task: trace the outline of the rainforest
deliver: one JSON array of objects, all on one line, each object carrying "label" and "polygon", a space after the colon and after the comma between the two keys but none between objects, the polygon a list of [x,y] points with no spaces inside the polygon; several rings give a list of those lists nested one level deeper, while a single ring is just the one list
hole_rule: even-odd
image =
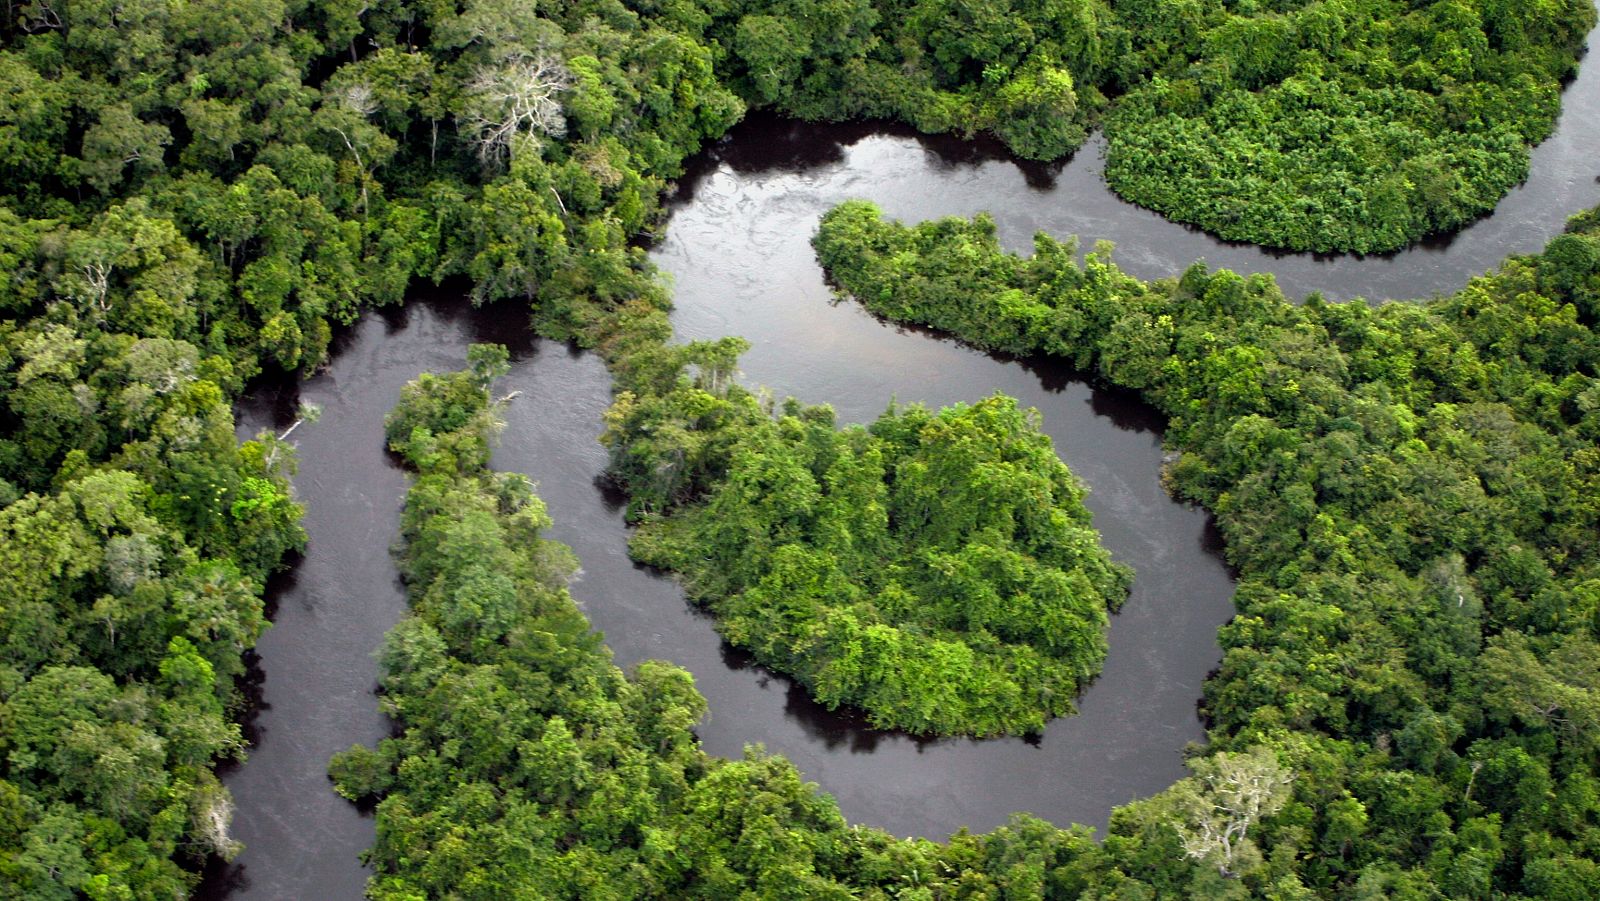
[{"label": "rainforest", "polygon": [[[903,737],[921,750],[1030,742],[1076,715],[1117,664],[1116,620],[1133,612],[1149,562],[1122,549],[1092,485],[1051,417],[989,387],[936,405],[840,396],[782,398],[741,374],[741,360],[785,351],[743,340],[737,317],[719,334],[687,334],[654,256],[740,121],[830,123],[931,134],[1031,175],[1030,191],[1103,152],[1103,185],[1127,204],[1226,241],[1405,267],[1505,212],[1595,88],[1575,75],[1597,14],[1586,0],[779,0],[376,0],[202,0],[131,7],[91,0],[30,0],[0,16],[0,894],[39,899],[338,894],[339,890],[235,837],[302,805],[350,806],[342,865],[370,898],[1592,898],[1600,893],[1600,207],[1584,210],[1421,299],[1287,294],[1268,271],[1237,273],[1196,261],[1133,275],[1111,245],[1040,232],[1026,249],[1002,243],[1003,207],[904,224],[858,198],[795,230],[859,326],[1082,381],[1151,420],[1165,491],[1212,514],[1235,582],[1216,664],[1183,720],[1151,725],[1179,772],[1102,805],[1101,830],[1018,810],[997,828],[912,837],[848,819],[829,791],[753,736],[739,753],[708,753],[701,733],[726,718],[673,657],[614,662],[585,571],[531,478],[500,466],[516,416],[557,421],[565,398],[506,387],[520,348],[535,338],[600,367],[610,409],[589,423],[605,470],[596,491],[628,522],[631,560],[671,578],[735,664],[792,686],[789,704],[859,719],[860,752]],[[283,604],[329,539],[308,527],[354,483],[297,477],[317,430],[371,422],[344,454],[394,478],[345,538],[377,556],[366,586],[317,598],[319,616],[400,579],[405,609],[383,638],[319,663],[355,675],[345,698],[255,652],[301,613]],[[465,298],[498,332],[459,353],[433,352],[361,410],[301,403],[296,386],[327,377],[376,315],[392,330],[439,291]],[[297,680],[317,706],[360,705],[377,729],[314,767],[318,784],[269,813],[228,785],[271,779],[271,687]],[[244,410],[277,385],[291,401],[259,432],[237,434]],[[835,339],[831,318],[809,313],[788,350]],[[1593,181],[1594,149],[1578,146],[1568,164]],[[1042,773],[1069,787],[1088,773]]]}]

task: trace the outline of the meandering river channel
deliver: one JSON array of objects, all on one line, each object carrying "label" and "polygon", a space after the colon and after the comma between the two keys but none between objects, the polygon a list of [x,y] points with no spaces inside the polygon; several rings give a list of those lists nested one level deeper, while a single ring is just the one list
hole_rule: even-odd
[{"label": "meandering river channel", "polygon": [[1181,749],[1204,735],[1194,710],[1203,678],[1219,660],[1215,629],[1231,615],[1231,583],[1205,512],[1173,502],[1160,488],[1160,420],[1134,397],[1097,387],[1050,363],[995,359],[941,338],[882,324],[852,305],[833,303],[807,243],[822,212],[843,199],[865,196],[907,221],[991,210],[1007,246],[1025,250],[1033,230],[1117,241],[1117,262],[1143,278],[1174,274],[1196,259],[1246,272],[1273,272],[1290,296],[1419,297],[1454,290],[1510,253],[1537,251],[1570,214],[1600,202],[1600,68],[1590,62],[1567,89],[1558,132],[1534,151],[1532,176],[1488,217],[1452,237],[1388,256],[1318,258],[1226,244],[1122,202],[1104,188],[1098,138],[1062,167],[1019,166],[987,143],[926,138],[883,127],[818,127],[757,118],[702,154],[679,186],[666,235],[652,256],[675,281],[674,325],[681,340],[739,334],[752,341],[742,377],[779,395],[834,404],[842,421],[870,421],[893,399],[938,405],[1005,392],[1040,410],[1059,453],[1090,489],[1088,503],[1112,555],[1136,569],[1133,597],[1112,622],[1108,665],[1079,701],[1081,715],[1054,722],[1038,740],[924,741],[865,728],[857,718],[822,711],[788,681],[754,666],[719,640],[709,618],[688,607],[676,585],[629,562],[620,501],[599,482],[605,455],[596,442],[610,381],[596,358],[531,338],[525,313],[511,306],[474,310],[454,295],[420,296],[403,309],[371,313],[340,334],[328,369],[298,384],[260,386],[239,405],[239,434],[287,427],[300,400],[322,406],[322,418],[295,430],[310,549],[270,590],[272,628],[261,640],[251,760],[224,775],[237,801],[235,834],[247,847],[235,863],[209,871],[203,897],[359,899],[367,875],[356,855],[373,841],[371,819],[331,793],[324,771],[331,753],[388,734],[374,697],[376,647],[406,607],[389,554],[406,479],[382,451],[382,419],[405,382],[425,370],[459,368],[471,341],[502,341],[514,350],[506,388],[518,390],[494,464],[534,477],[556,523],[550,536],[573,546],[584,567],[572,590],[623,666],[652,657],[691,669],[712,713],[698,731],[708,752],[733,756],[752,742],[789,757],[857,822],[939,838],[962,826],[986,831],[1022,809],[1058,822],[1103,826],[1111,806],[1160,790],[1182,774]]}]

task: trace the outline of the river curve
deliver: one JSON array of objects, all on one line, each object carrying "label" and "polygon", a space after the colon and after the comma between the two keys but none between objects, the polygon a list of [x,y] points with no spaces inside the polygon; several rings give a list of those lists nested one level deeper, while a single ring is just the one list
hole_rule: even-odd
[{"label": "river curve", "polygon": [[234,864],[211,869],[201,896],[359,898],[366,874],[355,856],[373,841],[371,819],[332,794],[324,774],[328,756],[354,743],[373,743],[390,729],[370,693],[377,675],[371,653],[406,606],[389,555],[406,477],[382,451],[381,422],[402,384],[423,370],[458,368],[471,341],[507,342],[516,357],[507,388],[520,390],[494,465],[534,476],[556,522],[551,536],[575,547],[585,568],[572,590],[623,665],[657,656],[690,668],[710,703],[711,717],[699,730],[708,752],[734,756],[753,741],[786,755],[839,801],[847,817],[902,833],[942,837],[959,826],[988,830],[1019,809],[1057,821],[1102,824],[1111,806],[1159,790],[1180,775],[1183,743],[1203,737],[1193,709],[1204,674],[1218,661],[1215,628],[1231,614],[1231,585],[1204,512],[1175,503],[1159,489],[1159,417],[1126,394],[1096,387],[1049,363],[994,359],[946,340],[880,323],[853,305],[832,303],[808,246],[818,215],[839,200],[864,196],[905,220],[991,210],[1006,246],[1023,251],[1033,230],[1116,240],[1118,263],[1143,278],[1172,274],[1196,258],[1243,272],[1272,271],[1290,296],[1419,297],[1453,290],[1509,253],[1536,251],[1572,212],[1600,203],[1600,67],[1586,65],[1568,88],[1557,132],[1534,151],[1532,175],[1489,216],[1454,236],[1383,257],[1292,255],[1224,243],[1123,202],[1105,189],[1097,140],[1060,167],[1018,165],[989,144],[919,136],[880,126],[808,126],[757,117],[702,154],[674,197],[671,224],[653,258],[676,281],[674,325],[681,339],[744,335],[754,344],[743,365],[745,380],[838,409],[842,421],[869,421],[892,399],[942,404],[1003,391],[1039,409],[1062,457],[1091,488],[1088,503],[1113,555],[1137,570],[1133,597],[1112,623],[1107,669],[1080,700],[1081,716],[1055,721],[1039,740],[928,741],[872,730],[850,715],[822,711],[789,681],[766,672],[717,639],[708,617],[688,607],[673,583],[628,562],[619,500],[600,483],[599,413],[609,402],[609,379],[596,358],[529,337],[526,315],[504,307],[473,311],[456,296],[421,297],[403,310],[373,312],[340,334],[328,370],[299,384],[262,385],[238,406],[240,435],[288,427],[300,399],[320,405],[324,417],[295,431],[302,467],[295,484],[307,508],[308,552],[270,591],[272,627],[258,646],[258,707],[250,722],[251,761],[224,774],[239,806],[234,833],[248,848]]}]

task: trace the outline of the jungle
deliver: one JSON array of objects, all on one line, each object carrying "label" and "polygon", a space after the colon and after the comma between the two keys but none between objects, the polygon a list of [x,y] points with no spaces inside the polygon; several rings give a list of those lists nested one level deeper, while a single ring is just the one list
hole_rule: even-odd
[{"label": "jungle", "polygon": [[[1459,227],[1495,204],[1527,172],[1529,147],[1547,135],[1595,12],[1582,0],[1226,2],[1222,0],[579,0],[575,2],[212,0],[132,6],[86,0],[11,2],[0,23],[0,727],[0,890],[24,898],[185,896],[206,859],[236,853],[219,765],[243,755],[245,656],[265,627],[264,586],[304,546],[288,436],[235,440],[232,404],[254,379],[317,370],[341,326],[427,282],[465,278],[475,301],[532,305],[539,333],[600,353],[616,379],[615,472],[641,516],[638,555],[681,571],[726,625],[833,703],[862,705],[911,730],[1023,733],[1061,712],[1104,654],[1099,633],[1127,578],[1098,548],[1074,484],[1024,414],[1001,397],[964,410],[893,409],[871,428],[837,430],[823,407],[763,404],[731,379],[738,343],[672,344],[669,296],[641,247],[662,228],[662,197],[691,155],[755,108],[813,120],[892,117],[929,132],[993,133],[1021,157],[1057,159],[1104,129],[1109,184],[1132,201],[1228,238],[1299,250],[1380,252]],[[781,757],[709,758],[691,732],[705,708],[683,671],[661,663],[618,672],[564,589],[571,557],[538,535],[548,521],[527,481],[486,468],[502,354],[482,347],[463,374],[435,374],[405,392],[385,438],[416,475],[403,519],[401,563],[416,609],[383,647],[383,697],[399,737],[333,761],[339,791],[379,802],[372,897],[1308,897],[1596,897],[1600,575],[1596,570],[1600,214],[1584,214],[1546,248],[1427,303],[1289,303],[1268,277],[1193,269],[1147,283],[1045,236],[1028,259],[1001,252],[984,218],[900,227],[853,203],[827,217],[817,254],[843,289],[882,316],[931,325],[982,347],[1057,356],[1148,397],[1169,419],[1171,488],[1216,512],[1242,577],[1224,663],[1204,692],[1210,739],[1170,791],[1119,808],[1104,839],[1021,816],[1001,830],[934,843],[852,826]],[[838,572],[870,585],[875,610],[925,662],[966,653],[983,695],[1013,693],[991,667],[1047,656],[1013,691],[1031,702],[963,712],[926,679],[871,681],[904,697],[875,697],[843,652],[805,659],[768,628],[772,595]],[[966,523],[957,496],[903,485],[942,453],[929,431],[1012,446],[1015,483],[1033,491]],[[882,492],[886,528],[819,515],[751,502],[769,464],[817,486],[799,505],[822,509],[837,490]],[[915,591],[955,598],[954,578],[974,578],[973,604],[998,581],[1063,616],[1048,628],[1014,610],[909,610]],[[865,615],[846,589],[792,623],[798,631]],[[707,399],[735,428],[710,430],[677,407]],[[677,444],[641,442],[629,433],[658,416]],[[731,522],[774,551],[740,559],[750,538],[715,532]],[[938,501],[924,526],[888,511]],[[868,573],[849,554],[881,554],[898,565]],[[688,447],[704,469],[671,470]]]}]

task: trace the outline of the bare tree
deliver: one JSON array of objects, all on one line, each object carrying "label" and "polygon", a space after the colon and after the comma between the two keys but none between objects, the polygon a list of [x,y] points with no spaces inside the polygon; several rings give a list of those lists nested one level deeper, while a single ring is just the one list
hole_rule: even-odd
[{"label": "bare tree", "polygon": [[63,292],[80,303],[89,304],[103,312],[110,309],[110,289],[118,258],[125,254],[126,245],[116,238],[107,236],[104,228],[98,228],[93,232],[71,232],[65,256],[66,276],[63,280]]},{"label": "bare tree", "polygon": [[371,174],[368,160],[363,157],[362,149],[370,146],[373,136],[382,134],[369,126],[368,121],[380,106],[370,86],[362,81],[344,86],[333,93],[325,107],[335,113],[321,118],[324,126],[339,136],[351,154],[361,178],[361,206],[364,217],[368,209]]},{"label": "bare tree", "polygon": [[113,269],[112,263],[104,259],[89,259],[80,263],[79,271],[88,289],[86,293],[102,311],[109,309],[108,298],[110,279]]},{"label": "bare tree", "polygon": [[467,87],[468,102],[463,119],[476,135],[479,157],[486,165],[508,161],[520,136],[536,140],[541,135],[559,137],[565,133],[565,120],[560,98],[573,84],[572,74],[556,56],[542,51],[531,55],[519,53],[499,64],[480,68]]},{"label": "bare tree", "polygon": [[[275,436],[266,430],[258,434],[256,440],[266,445],[267,451],[264,457],[264,467],[273,474],[286,478],[292,475],[293,455],[287,452],[280,461],[279,452],[284,450],[292,451],[295,446],[287,442],[290,437],[302,424],[317,422],[322,412],[322,407],[314,403],[302,402],[297,410],[297,418],[280,434]],[[280,462],[285,464],[285,468],[279,468]]]},{"label": "bare tree", "polygon": [[221,785],[209,785],[197,793],[191,813],[195,837],[203,848],[226,860],[232,860],[244,846],[230,836],[230,829],[234,808],[232,796]]},{"label": "bare tree", "polygon": [[20,8],[13,8],[21,13],[16,19],[18,27],[26,33],[32,34],[48,30],[62,30],[65,23],[62,15],[53,6],[50,0],[35,0],[35,2],[21,5]]},{"label": "bare tree", "polygon": [[1275,814],[1288,800],[1293,774],[1280,766],[1271,751],[1258,747],[1242,753],[1223,753],[1191,763],[1194,775],[1174,787],[1180,820],[1174,824],[1187,858],[1214,864],[1225,878],[1235,876],[1234,864],[1243,857],[1259,857],[1259,852],[1248,838],[1248,830],[1263,817]]}]

